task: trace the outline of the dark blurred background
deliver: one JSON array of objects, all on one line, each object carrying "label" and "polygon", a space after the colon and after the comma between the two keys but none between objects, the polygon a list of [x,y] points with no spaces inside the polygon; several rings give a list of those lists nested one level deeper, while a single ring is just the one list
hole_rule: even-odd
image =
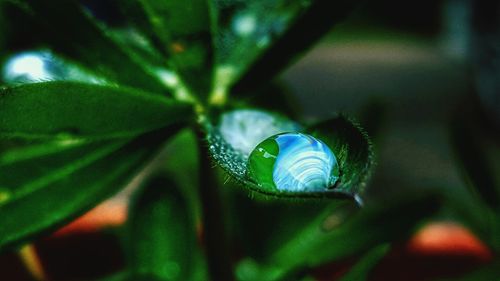
[{"label": "dark blurred background", "polygon": [[306,55],[284,73],[282,77],[295,95],[305,115],[312,117],[324,116],[334,111],[344,111],[356,116],[373,135],[377,153],[377,167],[369,191],[374,196],[400,191],[409,188],[439,187],[454,190],[463,190],[465,184],[459,172],[450,144],[450,124],[457,111],[461,111],[464,103],[469,107],[478,107],[479,114],[485,114],[487,122],[500,122],[500,57],[500,1],[474,1],[458,0],[436,1],[387,1],[367,1],[339,25]]}]

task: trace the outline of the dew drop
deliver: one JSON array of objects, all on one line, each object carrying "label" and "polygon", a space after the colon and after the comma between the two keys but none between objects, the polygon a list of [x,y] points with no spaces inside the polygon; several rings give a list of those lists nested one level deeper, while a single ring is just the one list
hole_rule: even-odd
[{"label": "dew drop", "polygon": [[53,75],[47,70],[47,60],[46,55],[42,53],[32,52],[26,52],[13,57],[8,60],[5,65],[3,71],[3,79],[7,81],[22,82],[28,81],[47,80],[52,79]]},{"label": "dew drop", "polygon": [[257,20],[255,16],[250,14],[244,14],[236,17],[233,23],[233,29],[236,33],[237,34],[243,37],[251,35],[256,29],[257,25]]},{"label": "dew drop", "polygon": [[336,157],[329,147],[324,143],[316,138],[306,134],[300,133],[281,133],[268,138],[256,146],[250,155],[248,162],[247,172],[249,177],[265,190],[276,190],[291,192],[305,192],[324,191],[334,186],[339,177],[339,168]]},{"label": "dew drop", "polygon": [[2,79],[8,84],[16,84],[56,80],[79,81],[97,84],[101,84],[106,83],[105,79],[100,78],[69,62],[55,55],[49,51],[41,50],[34,50],[17,53],[7,58],[5,63],[2,68],[0,74]]}]

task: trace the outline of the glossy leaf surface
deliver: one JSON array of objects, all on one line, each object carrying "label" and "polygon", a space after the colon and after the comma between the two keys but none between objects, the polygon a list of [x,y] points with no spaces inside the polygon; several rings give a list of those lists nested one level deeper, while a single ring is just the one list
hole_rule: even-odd
[{"label": "glossy leaf surface", "polygon": [[212,26],[212,9],[211,5],[212,1],[202,0],[194,0],[187,3],[184,1],[166,1],[140,0],[142,7],[149,19],[150,24],[163,46],[165,53],[169,55],[167,61],[180,76],[184,80],[186,87],[190,88],[196,95],[206,97],[210,93],[212,85],[213,59]]},{"label": "glossy leaf surface", "polygon": [[7,137],[17,136],[29,138],[72,137],[94,137],[98,138],[132,136],[169,125],[184,119],[189,118],[190,106],[164,97],[157,96],[131,89],[93,85],[70,82],[48,82],[44,83],[29,84],[0,90],[0,136]]},{"label": "glossy leaf surface", "polygon": [[0,248],[16,245],[42,232],[53,230],[81,214],[119,190],[129,181],[152,156],[171,130],[166,129],[146,134],[132,140],[127,140],[69,144],[64,142],[27,148],[1,155],[1,169],[9,173],[1,173],[0,182],[2,189],[2,202],[0,202],[0,223],[2,227],[0,231]]},{"label": "glossy leaf surface", "polygon": [[140,59],[127,52],[93,22],[90,16],[85,13],[77,1],[55,0],[24,0],[35,15],[44,33],[43,39],[48,46],[56,52],[74,60],[101,75],[119,83],[147,90],[156,93],[164,94],[164,87],[161,81],[153,74],[151,69],[144,67]]}]

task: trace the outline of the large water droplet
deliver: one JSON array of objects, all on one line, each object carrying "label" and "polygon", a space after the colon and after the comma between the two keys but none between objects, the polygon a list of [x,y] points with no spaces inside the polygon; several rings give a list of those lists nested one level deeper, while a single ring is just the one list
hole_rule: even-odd
[{"label": "large water droplet", "polygon": [[259,144],[251,153],[248,162],[248,176],[265,190],[277,190],[291,192],[307,192],[324,191],[334,186],[339,178],[339,167],[336,157],[329,147],[321,141],[309,135],[300,133],[282,133],[268,138]]}]

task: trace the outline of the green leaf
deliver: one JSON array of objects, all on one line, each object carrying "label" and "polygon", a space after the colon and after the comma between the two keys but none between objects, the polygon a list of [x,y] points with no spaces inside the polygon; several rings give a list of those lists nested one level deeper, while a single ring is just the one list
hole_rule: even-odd
[{"label": "green leaf", "polygon": [[340,192],[343,192],[352,196],[358,195],[362,195],[367,182],[370,176],[374,161],[374,155],[371,142],[368,136],[362,128],[356,123],[350,119],[342,115],[318,123],[308,128],[307,131],[324,141],[334,152],[339,163],[341,173],[339,183],[335,189]]},{"label": "green leaf", "polygon": [[373,269],[379,262],[388,252],[391,246],[384,244],[376,247],[364,254],[362,258],[339,280],[342,281],[364,281],[368,279],[370,273]]},{"label": "green leaf", "polygon": [[271,271],[275,277],[270,280],[277,280],[291,271],[306,267],[313,267],[360,253],[383,243],[393,242],[398,239],[404,239],[413,232],[417,225],[437,211],[439,204],[439,198],[432,194],[409,194],[402,198],[396,197],[378,204],[365,207],[356,215],[339,225],[330,223],[336,220],[336,213],[326,212],[314,220],[293,238],[287,241],[283,241],[282,247],[267,259],[267,268],[262,269],[263,275]]},{"label": "green leaf", "polygon": [[[333,201],[325,200],[293,200],[259,200],[247,198],[244,200],[240,199],[230,208],[239,215],[233,219],[236,224],[233,231],[243,245],[242,251],[249,257],[239,262],[236,271],[239,281],[266,280],[273,280],[274,274],[281,273],[279,269],[261,270],[259,263],[263,263],[263,267],[268,262],[268,258],[281,248],[284,242],[294,239],[304,228],[310,227],[311,221],[318,217],[327,214],[336,214],[322,224],[329,228],[339,227],[360,209],[354,202],[346,200],[337,200]],[[293,271],[290,276],[281,277],[284,280],[295,280],[297,275]]]},{"label": "green leaf", "polygon": [[139,57],[140,57],[142,62],[146,62],[156,69],[161,68],[166,68],[168,65],[168,55],[163,44],[155,33],[148,16],[139,0],[123,0],[118,2],[114,3],[125,17],[127,21],[123,23],[119,28],[115,28],[111,27],[107,29],[111,36],[123,46],[129,49]]},{"label": "green leaf", "polygon": [[234,93],[239,93],[270,79],[290,61],[296,54],[310,46],[325,33],[348,12],[356,1],[338,1],[316,0],[298,1],[276,0],[262,0],[240,1],[232,0],[228,1],[215,1],[218,12],[217,39],[217,85],[222,91],[239,81]]},{"label": "green leaf", "polygon": [[[366,135],[358,126],[343,116],[336,117],[308,128],[302,126],[279,115],[257,110],[236,110],[221,115],[216,125],[208,124],[207,127],[209,147],[209,151],[216,162],[235,179],[251,190],[269,195],[281,197],[317,197],[352,198],[359,200],[369,176],[373,161],[371,144]],[[266,188],[247,172],[247,163],[250,154],[259,143],[271,136],[284,132],[300,132],[312,134],[326,143],[337,157],[339,168],[341,172],[340,179],[334,187],[320,191],[288,191]]]},{"label": "green leaf", "polygon": [[196,240],[194,225],[187,203],[173,182],[165,177],[158,177],[152,179],[136,199],[131,210],[129,229],[129,245],[130,267],[134,274],[155,277],[161,280],[187,280],[191,273],[194,263]]},{"label": "green leaf", "polygon": [[0,90],[0,136],[5,137],[48,138],[61,136],[66,137],[117,137],[132,136],[169,125],[189,118],[191,110],[189,105],[165,98],[131,89],[84,84],[72,82],[48,82],[44,83],[29,84]]},{"label": "green leaf", "polygon": [[163,45],[165,53],[169,54],[170,63],[174,69],[178,72],[188,88],[190,88],[197,96],[208,97],[212,86],[213,59],[212,26],[212,12],[211,1],[205,0],[192,0],[188,3],[179,0],[169,1],[140,0],[145,12],[148,16],[152,28]]},{"label": "green leaf", "polygon": [[66,141],[64,140],[22,147],[10,150],[0,155],[0,165],[2,172],[0,176],[1,190],[3,193],[4,202],[13,201],[28,195],[52,183],[65,178],[77,171],[117,149],[124,144],[123,141],[114,143],[109,141],[91,143],[80,141]]},{"label": "green leaf", "polygon": [[[234,197],[230,197],[230,213],[232,224],[231,232],[236,240],[241,244],[241,252],[258,262],[261,261],[279,248],[283,242],[295,236],[297,233],[310,224],[311,220],[324,212],[327,207],[331,211],[335,210],[339,224],[341,220],[345,220],[360,208],[350,200],[337,200],[333,201],[327,200],[269,200],[260,196],[249,198],[247,192],[234,192]],[[244,280],[250,280],[253,278],[248,278]]]},{"label": "green leaf", "polygon": [[[148,40],[148,43],[154,46],[155,51],[165,54],[164,51],[165,51],[154,31],[151,25],[151,23],[146,12],[143,7],[141,2],[138,0],[123,0],[118,2],[114,3],[114,5],[118,6],[119,11],[123,14],[127,21],[125,24],[130,28],[127,29],[132,29],[136,30],[139,34]],[[165,64],[164,60],[162,63]]]},{"label": "green leaf", "polygon": [[[88,210],[103,200],[114,194],[132,179],[132,178],[154,154],[167,136],[171,134],[171,129],[162,129],[141,136],[127,142],[126,140],[97,142],[89,142],[69,144],[64,142],[48,144],[46,149],[39,145],[5,155],[1,159],[0,169],[9,173],[2,173],[0,180],[1,192],[0,215],[0,248],[18,245],[42,232],[53,230]],[[60,146],[59,150],[54,148]]]},{"label": "green leaf", "polygon": [[90,16],[84,12],[76,1],[70,0],[24,0],[29,6],[39,24],[43,29],[45,43],[56,52],[80,63],[100,75],[122,84],[143,89],[157,93],[163,93],[165,89],[163,83],[148,69],[143,66],[139,58],[128,53],[93,22]]}]

